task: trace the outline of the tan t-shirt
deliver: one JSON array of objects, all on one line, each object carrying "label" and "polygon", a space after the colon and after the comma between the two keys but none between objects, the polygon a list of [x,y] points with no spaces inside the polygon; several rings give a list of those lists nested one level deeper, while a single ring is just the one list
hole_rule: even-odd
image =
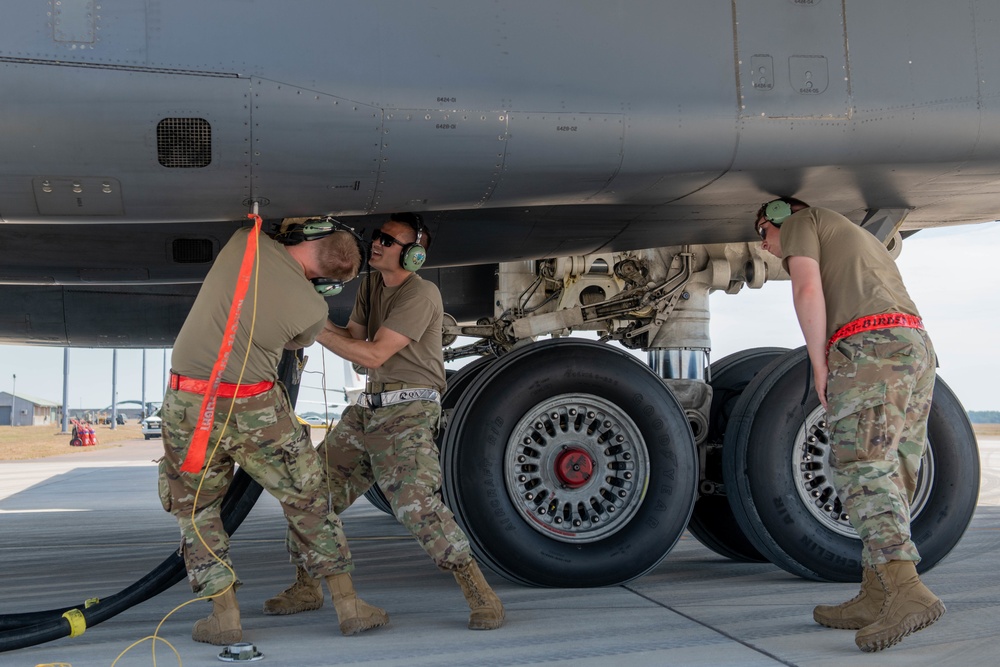
[{"label": "tan t-shirt", "polygon": [[378,369],[369,370],[372,382],[389,383],[402,382],[412,386],[429,387],[444,392],[445,376],[442,347],[442,325],[443,303],[437,286],[413,274],[403,283],[395,287],[386,286],[380,273],[371,274],[359,287],[356,302],[350,318],[354,322],[366,327],[368,341],[372,340],[379,328],[384,327],[409,338],[411,342],[390,358]]},{"label": "tan t-shirt", "polygon": [[920,316],[908,294],[897,267],[889,252],[876,237],[837,212],[821,208],[808,208],[797,212],[785,220],[780,229],[783,267],[788,268],[788,256],[806,256],[815,259],[819,264],[826,306],[828,339],[839,328],[860,317],[876,314],[895,312]]},{"label": "tan t-shirt", "polygon": [[[323,297],[317,293],[301,267],[281,244],[261,233],[258,251],[259,275],[256,263],[242,308],[238,331],[222,379],[227,382],[247,384],[277,379],[277,367],[286,343],[293,342],[302,346],[310,345],[322,329],[328,315],[328,308]],[[250,229],[244,228],[236,232],[217,257],[175,342],[171,362],[173,372],[199,379],[208,379],[218,355]],[[251,350],[241,379],[240,374],[253,324]]]}]

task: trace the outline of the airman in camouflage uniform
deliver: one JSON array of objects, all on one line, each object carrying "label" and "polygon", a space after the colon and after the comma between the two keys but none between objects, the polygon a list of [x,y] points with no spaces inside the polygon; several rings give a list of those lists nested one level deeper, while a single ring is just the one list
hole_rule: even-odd
[{"label": "airman in camouflage uniform", "polygon": [[[446,386],[441,342],[443,309],[439,289],[414,273],[421,266],[431,238],[418,215],[394,214],[373,237],[370,264],[379,273],[368,276],[360,288],[347,328],[329,324],[316,340],[339,356],[368,369],[368,382],[358,404],[349,408],[319,448],[326,461],[332,509],[342,511],[377,480],[397,519],[410,531],[439,567],[454,574],[470,607],[469,629],[497,629],[504,621],[504,607],[483,576],[470,551],[468,539],[441,498],[441,470],[434,436],[440,417],[440,394]],[[323,603],[316,582],[299,566],[294,585],[264,603],[265,614],[290,614],[317,608]],[[288,543],[293,563],[300,560],[294,539]]]},{"label": "airman in camouflage uniform", "polygon": [[862,588],[855,598],[839,605],[818,605],[813,618],[823,626],[858,630],[854,640],[861,650],[871,652],[890,647],[911,633],[933,624],[945,611],[944,605],[920,580],[915,569],[920,557],[910,531],[910,507],[923,454],[935,376],[935,352],[891,255],[873,235],[833,211],[813,207],[795,198],[782,198],[762,205],[754,224],[766,250],[779,257],[791,277],[794,307],[806,341],[816,391],[827,412],[831,445],[830,462],[837,491],[862,542]]},{"label": "airman in camouflage uniform", "polygon": [[[181,550],[193,591],[212,601],[213,613],[194,624],[192,639],[221,646],[242,640],[242,630],[235,590],[238,583],[229,554],[229,540],[220,515],[222,500],[232,480],[236,463],[281,503],[301,566],[314,576],[324,578],[331,591],[342,634],[355,634],[388,623],[387,613],[358,599],[351,581],[351,557],[338,515],[326,509],[326,482],[320,458],[294,414],[284,388],[276,382],[278,361],[284,350],[310,345],[325,324],[329,309],[320,291],[331,280],[347,280],[357,275],[362,260],[360,238],[335,224],[328,224],[312,236],[284,244],[262,235],[254,241],[249,230],[239,230],[217,257],[174,344],[170,382],[162,405],[164,457],[159,464],[159,492],[164,508],[176,517],[182,534]],[[248,284],[254,287],[242,299],[239,320],[228,322],[244,260],[257,250]],[[207,449],[203,457],[195,435],[204,413],[212,418]],[[214,373],[221,373],[214,408],[205,396]],[[304,237],[303,226],[288,228]],[[221,364],[216,359],[228,356],[233,363]],[[219,352],[223,339],[232,346]]]}]

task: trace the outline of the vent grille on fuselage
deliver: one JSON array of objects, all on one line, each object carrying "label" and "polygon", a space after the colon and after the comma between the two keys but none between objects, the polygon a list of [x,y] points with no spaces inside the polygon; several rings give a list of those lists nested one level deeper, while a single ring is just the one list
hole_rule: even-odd
[{"label": "vent grille on fuselage", "polygon": [[174,262],[179,263],[207,263],[213,261],[213,241],[210,239],[192,238],[179,238],[172,241],[172,253]]},{"label": "vent grille on fuselage", "polygon": [[211,127],[207,120],[199,118],[165,118],[157,124],[157,140],[158,160],[161,165],[168,168],[199,168],[208,166],[211,162],[212,149],[211,142]]}]

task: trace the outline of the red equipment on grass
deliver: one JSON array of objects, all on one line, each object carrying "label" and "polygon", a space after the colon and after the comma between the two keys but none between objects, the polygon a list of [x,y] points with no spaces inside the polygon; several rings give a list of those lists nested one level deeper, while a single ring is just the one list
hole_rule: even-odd
[{"label": "red equipment on grass", "polygon": [[93,427],[88,423],[82,422],[76,419],[72,420],[73,425],[72,436],[69,444],[72,446],[92,446],[97,444],[96,436]]}]

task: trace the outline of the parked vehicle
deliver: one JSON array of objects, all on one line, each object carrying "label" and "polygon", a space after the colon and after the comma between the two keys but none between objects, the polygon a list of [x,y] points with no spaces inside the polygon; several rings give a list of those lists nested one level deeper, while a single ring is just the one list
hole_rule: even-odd
[{"label": "parked vehicle", "polygon": [[141,425],[141,430],[145,439],[148,440],[154,437],[161,437],[161,418],[156,414],[155,414],[142,420]]}]

